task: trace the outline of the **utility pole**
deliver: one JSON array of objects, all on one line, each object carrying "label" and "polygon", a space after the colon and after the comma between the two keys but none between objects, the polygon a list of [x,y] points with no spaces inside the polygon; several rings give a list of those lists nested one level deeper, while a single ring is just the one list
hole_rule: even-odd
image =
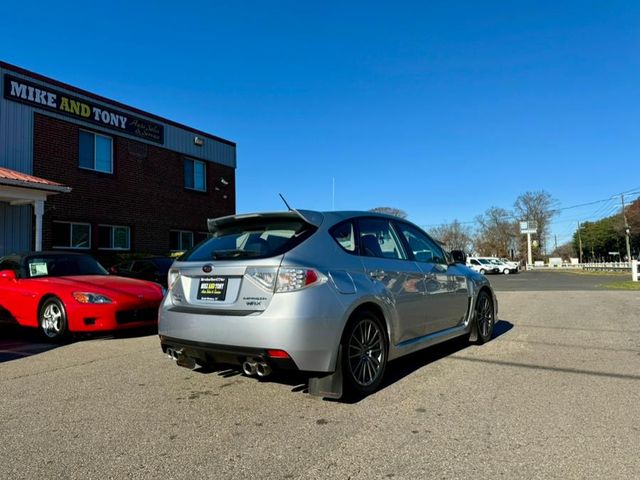
[{"label": "utility pole", "polygon": [[624,194],[621,193],[622,208],[622,212],[625,226],[625,235],[627,255],[627,262],[631,262],[630,236],[630,230],[627,219],[625,208],[624,198]]},{"label": "utility pole", "polygon": [[580,265],[582,263],[583,251],[581,236],[581,225],[579,221],[578,223],[578,229],[579,249],[579,261]]}]

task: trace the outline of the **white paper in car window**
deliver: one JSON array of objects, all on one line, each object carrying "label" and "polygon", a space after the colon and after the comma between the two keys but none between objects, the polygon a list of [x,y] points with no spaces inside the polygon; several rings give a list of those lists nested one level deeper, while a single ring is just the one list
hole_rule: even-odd
[{"label": "white paper in car window", "polygon": [[41,262],[43,263],[33,263],[29,264],[30,274],[31,277],[41,276],[45,276],[48,275],[48,271],[46,262]]}]

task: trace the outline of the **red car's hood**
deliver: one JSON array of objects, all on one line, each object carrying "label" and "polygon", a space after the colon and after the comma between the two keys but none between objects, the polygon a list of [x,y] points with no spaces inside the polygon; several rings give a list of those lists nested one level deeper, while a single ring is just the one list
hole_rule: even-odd
[{"label": "red car's hood", "polygon": [[43,278],[39,280],[64,288],[72,289],[76,291],[90,293],[96,293],[108,295],[113,292],[122,295],[126,295],[137,297],[143,296],[147,299],[162,298],[162,293],[161,286],[152,282],[141,280],[109,275],[82,275],[78,276],[52,277]]}]

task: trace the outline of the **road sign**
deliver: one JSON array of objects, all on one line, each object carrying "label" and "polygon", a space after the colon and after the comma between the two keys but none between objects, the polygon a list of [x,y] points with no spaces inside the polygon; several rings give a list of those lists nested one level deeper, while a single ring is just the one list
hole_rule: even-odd
[{"label": "road sign", "polygon": [[537,222],[533,221],[524,221],[520,222],[520,230],[521,234],[533,234],[537,233]]}]

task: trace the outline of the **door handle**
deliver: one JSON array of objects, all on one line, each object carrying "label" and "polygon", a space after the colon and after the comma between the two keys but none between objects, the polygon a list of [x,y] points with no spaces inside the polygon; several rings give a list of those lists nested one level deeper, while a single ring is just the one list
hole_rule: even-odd
[{"label": "door handle", "polygon": [[378,280],[382,279],[386,274],[384,270],[379,270],[374,270],[369,272],[369,274],[370,278]]}]

